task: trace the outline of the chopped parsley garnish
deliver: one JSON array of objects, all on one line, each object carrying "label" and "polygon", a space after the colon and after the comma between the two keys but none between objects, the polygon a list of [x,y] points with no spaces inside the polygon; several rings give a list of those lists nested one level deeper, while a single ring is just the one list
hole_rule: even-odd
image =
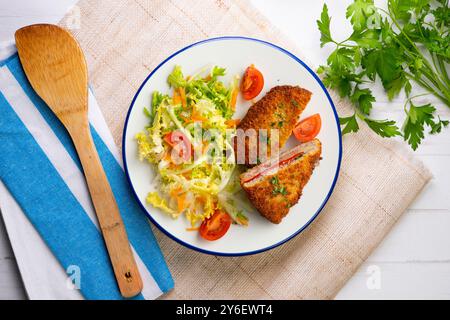
[{"label": "chopped parsley garnish", "polygon": [[281,112],[275,112],[275,116],[280,120],[284,120],[285,118],[285,114]]},{"label": "chopped parsley garnish", "polygon": [[278,176],[273,176],[271,179],[271,184],[275,186],[278,186],[279,185],[279,181]]},{"label": "chopped parsley garnish", "polygon": [[278,176],[273,176],[270,181],[273,186],[272,195],[276,195],[280,194],[284,196],[286,196],[288,193],[286,187],[279,184],[279,181]]}]

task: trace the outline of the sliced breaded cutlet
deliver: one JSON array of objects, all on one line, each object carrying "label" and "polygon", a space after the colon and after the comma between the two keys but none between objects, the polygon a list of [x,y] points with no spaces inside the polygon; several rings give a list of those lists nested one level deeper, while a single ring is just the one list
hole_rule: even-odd
[{"label": "sliced breaded cutlet", "polygon": [[253,205],[260,213],[263,216],[273,223],[278,224],[288,213],[291,207],[298,202],[302,194],[303,189],[309,180],[315,167],[318,163],[321,157],[321,143],[317,138],[311,141],[297,146],[281,154],[279,159],[268,161],[252,168],[240,175],[240,184],[247,194],[249,199]]},{"label": "sliced breaded cutlet", "polygon": [[[270,140],[270,129],[279,129],[279,148],[281,149],[291,134],[294,127],[298,120],[300,115],[303,111],[311,98],[311,92],[298,86],[283,85],[274,87],[261,99],[249,108],[248,112],[236,128],[241,129],[245,131],[249,129],[254,129],[257,133],[259,129],[266,129]],[[249,139],[245,139],[245,164],[252,166],[256,164],[255,160],[249,159],[249,149],[255,150],[258,155],[258,140],[254,146]],[[264,160],[270,157],[270,143],[268,143],[267,152],[267,157],[259,160]],[[236,156],[238,150],[236,142],[235,146]]]}]

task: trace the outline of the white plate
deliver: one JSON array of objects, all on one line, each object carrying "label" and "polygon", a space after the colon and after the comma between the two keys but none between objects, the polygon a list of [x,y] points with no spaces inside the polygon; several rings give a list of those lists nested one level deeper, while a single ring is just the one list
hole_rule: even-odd
[{"label": "white plate", "polygon": [[[126,119],[123,140],[123,156],[126,173],[138,200],[152,222],[171,238],[188,247],[202,252],[217,255],[244,255],[258,253],[275,247],[287,241],[305,229],[314,219],[326,203],[334,188],[339,170],[341,158],[341,135],[336,112],[332,101],[324,86],[312,70],[299,59],[287,51],[270,43],[255,39],[239,37],[222,37],[201,41],[176,52],[155,68],[143,83],[133,99]],[[193,74],[206,65],[218,65],[226,68],[228,74],[222,79],[227,84],[235,74],[241,75],[249,64],[254,64],[264,74],[265,84],[263,91],[256,99],[260,99],[273,86],[286,84],[304,87],[313,93],[312,98],[301,117],[301,119],[318,112],[322,120],[322,127],[318,137],[322,142],[322,159],[305,188],[298,204],[292,207],[290,212],[279,225],[272,224],[255,212],[247,213],[250,221],[248,227],[233,225],[223,238],[212,242],[202,239],[197,232],[185,231],[189,224],[184,217],[174,220],[162,212],[145,203],[147,193],[156,189],[152,181],[154,174],[149,164],[138,160],[136,143],[134,139],[135,134],[143,130],[148,123],[142,109],[150,105],[152,91],[170,92],[166,79],[176,65],[180,65],[185,75]],[[235,117],[242,118],[250,104],[239,98]],[[295,145],[295,140],[291,137],[285,148]]]}]

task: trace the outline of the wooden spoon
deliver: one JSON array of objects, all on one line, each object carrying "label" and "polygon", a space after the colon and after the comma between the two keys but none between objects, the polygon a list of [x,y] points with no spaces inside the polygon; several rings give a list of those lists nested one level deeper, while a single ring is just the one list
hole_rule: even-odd
[{"label": "wooden spoon", "polygon": [[29,81],[36,92],[46,103],[63,124],[71,136],[81,162],[91,197],[98,219],[121,294],[125,297],[133,297],[141,292],[143,285],[114,196],[95,148],[89,128],[88,113],[87,67],[83,53],[77,42],[69,32],[55,25],[45,24],[37,24],[22,28],[16,31],[15,38],[20,60]]}]

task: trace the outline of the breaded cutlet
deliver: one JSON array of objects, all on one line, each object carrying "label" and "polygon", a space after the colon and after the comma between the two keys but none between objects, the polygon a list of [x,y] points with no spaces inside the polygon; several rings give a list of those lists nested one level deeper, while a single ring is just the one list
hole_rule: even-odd
[{"label": "breaded cutlet", "polygon": [[282,153],[280,157],[277,161],[278,166],[273,167],[273,159],[252,168],[240,175],[240,183],[254,207],[266,218],[273,223],[278,224],[288,213],[291,207],[298,202],[302,194],[303,189],[309,180],[315,167],[321,158],[321,143],[317,138],[309,142],[304,143]]},{"label": "breaded cutlet", "polygon": [[[312,93],[306,89],[296,86],[283,85],[274,87],[261,99],[251,106],[245,116],[240,122],[237,128],[245,131],[249,129],[255,129],[258,133],[260,128],[268,130],[268,135],[270,140],[270,129],[279,129],[279,148],[281,149],[291,134],[294,127],[298,121],[300,115],[303,111],[310,100]],[[256,145],[251,145],[249,139],[245,139],[245,164],[252,166],[258,163],[249,161],[249,150],[255,148],[257,154],[259,154],[258,144],[259,136],[257,136],[257,141]],[[269,158],[271,153],[270,142],[267,145],[267,157],[257,160],[263,161]],[[237,145],[236,140],[234,145],[237,156]]]}]

